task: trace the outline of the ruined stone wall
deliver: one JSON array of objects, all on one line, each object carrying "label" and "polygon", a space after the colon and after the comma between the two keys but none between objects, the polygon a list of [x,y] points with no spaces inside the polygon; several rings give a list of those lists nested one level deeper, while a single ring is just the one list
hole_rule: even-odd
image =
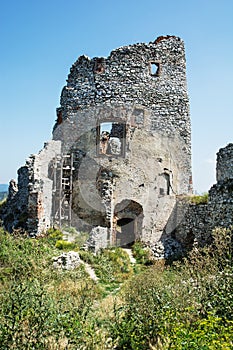
[{"label": "ruined stone wall", "polygon": [[2,217],[4,224],[7,230],[11,231],[16,228],[23,228],[31,235],[44,232],[51,226],[53,221],[52,216],[52,202],[53,182],[49,175],[50,163],[56,155],[61,153],[61,143],[58,141],[50,141],[44,145],[44,148],[36,155],[31,155],[27,160],[25,165],[18,170],[18,186],[14,180],[10,182],[9,192],[7,200],[7,204]]},{"label": "ruined stone wall", "polygon": [[[170,137],[179,136],[184,149],[183,156],[183,172],[184,194],[188,191],[186,179],[190,177],[191,171],[190,159],[191,155],[189,103],[187,94],[186,75],[186,66],[184,44],[180,38],[174,37],[165,37],[148,44],[142,43],[119,48],[111,52],[110,56],[106,58],[95,58],[91,59],[82,55],[72,66],[67,80],[67,84],[63,89],[61,96],[61,106],[58,110],[58,118],[54,133],[54,139],[63,139],[56,127],[65,120],[82,132],[89,131],[91,126],[96,127],[96,119],[101,116],[93,116],[92,110],[97,106],[107,106],[111,109],[119,105],[125,107],[134,105],[135,109],[130,117],[132,126],[147,128],[148,132],[155,133],[161,133]],[[146,125],[144,119],[144,112],[141,108],[150,112]],[[84,119],[77,112],[78,110],[86,110]],[[64,138],[69,144],[69,138],[66,133]],[[151,72],[153,66],[157,69]],[[75,120],[79,122],[74,126]]]},{"label": "ruined stone wall", "polygon": [[[184,43],[180,38],[171,36],[157,38],[154,42],[137,44],[118,48],[110,53],[109,57],[91,59],[82,55],[72,66],[66,84],[61,93],[60,106],[57,110],[57,119],[53,133],[53,141],[48,143],[40,153],[31,157],[24,168],[26,172],[22,178],[24,184],[16,195],[22,205],[18,209],[20,214],[24,202],[27,229],[32,233],[39,233],[53,224],[61,226],[67,224],[75,226],[79,230],[92,230],[96,227],[100,227],[99,232],[105,232],[105,240],[113,244],[128,244],[138,238],[148,241],[157,241],[161,237],[165,226],[176,204],[176,196],[189,193],[192,189],[191,172],[191,135],[188,97],[187,92]],[[9,200],[9,209],[13,202]]]},{"label": "ruined stone wall", "polygon": [[233,179],[233,144],[231,143],[224,148],[221,148],[217,154],[217,180],[218,182],[230,179]]},{"label": "ruined stone wall", "polygon": [[[62,153],[82,154],[74,171],[72,208],[75,215],[84,220],[97,226],[108,226],[111,231],[118,220],[121,224],[123,212],[117,214],[116,209],[121,203],[128,203],[129,207],[124,213],[128,220],[135,220],[134,203],[142,208],[143,224],[141,219],[135,224],[143,240],[158,240],[176,201],[176,195],[191,192],[191,154],[189,104],[187,94],[185,56],[183,40],[176,37],[166,37],[147,44],[136,44],[114,50],[107,58],[89,58],[82,55],[73,65],[61,95],[61,106],[57,111],[58,117],[53,134],[53,139],[62,141]],[[111,132],[109,143],[118,139],[121,149],[120,153],[103,154],[103,149],[99,147],[102,123],[113,123],[114,127]],[[97,178],[102,168],[113,175],[114,180],[105,185],[105,190],[101,192],[97,187]],[[120,128],[125,135],[117,138],[116,127]]]},{"label": "ruined stone wall", "polygon": [[217,172],[217,183],[210,188],[209,193],[209,199],[207,204],[200,204],[196,205],[187,203],[187,199],[178,200],[176,207],[169,220],[171,226],[175,227],[173,234],[179,242],[180,242],[185,246],[190,248],[194,241],[202,246],[211,242],[213,229],[217,227],[230,227],[233,223],[233,144],[229,144],[228,146],[219,150],[217,154],[217,164],[216,168]]}]

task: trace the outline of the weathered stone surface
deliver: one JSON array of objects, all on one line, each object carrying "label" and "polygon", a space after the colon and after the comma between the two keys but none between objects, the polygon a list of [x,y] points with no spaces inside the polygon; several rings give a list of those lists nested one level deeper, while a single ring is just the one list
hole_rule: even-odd
[{"label": "weathered stone surface", "polygon": [[89,239],[87,240],[86,245],[87,249],[92,251],[96,253],[101,249],[110,246],[109,237],[109,229],[106,227],[102,227],[98,226],[96,227],[95,227],[91,230]]},{"label": "weathered stone surface", "polygon": [[[186,83],[186,74],[184,45],[182,39],[175,37],[167,37],[159,41],[146,44],[136,44],[116,49],[106,58],[89,58],[82,55],[72,66],[67,82],[61,94],[61,105],[58,110],[58,120],[54,128],[53,139],[62,141],[62,153],[73,153],[77,160],[73,176],[72,203],[73,216],[92,226],[101,226],[109,229],[109,244],[122,245],[132,244],[134,240],[140,238],[147,241],[158,241],[176,202],[176,195],[191,192],[191,156],[189,107]],[[157,71],[153,74],[152,66],[157,67]]]},{"label": "weathered stone surface", "polygon": [[140,239],[148,243],[157,258],[166,258],[190,248],[195,243],[203,245],[211,241],[212,229],[218,226],[227,227],[232,225],[233,211],[233,143],[221,149],[217,156],[217,183],[209,190],[209,200],[208,204],[194,205],[184,200],[183,196],[192,192],[191,161],[191,134],[188,97],[187,93],[184,43],[180,38],[173,36],[161,36],[153,42],[137,44],[118,48],[110,53],[109,57],[90,58],[82,55],[71,67],[66,86],[62,90],[60,103],[53,132],[53,140],[48,142],[39,154],[30,156],[25,165],[18,170],[18,185],[14,180],[10,183],[7,206],[3,209],[2,217],[5,227],[11,231],[15,228],[22,227],[32,235],[39,234],[51,226],[72,225],[79,231],[89,232],[90,236],[87,245],[95,251],[110,245],[130,246],[135,240]]},{"label": "weathered stone surface", "polygon": [[57,257],[54,257],[53,260],[53,267],[57,269],[72,270],[79,266],[81,263],[81,261],[78,253],[73,251],[70,251],[66,253],[63,253]]},{"label": "weathered stone surface", "polygon": [[[57,120],[53,133],[53,138],[38,155],[31,156],[24,167],[19,172],[18,191],[12,199],[8,198],[8,209],[4,220],[10,229],[20,224],[19,217],[23,215],[25,228],[32,234],[40,233],[51,225],[73,225],[79,230],[91,232],[91,240],[95,235],[97,247],[105,245],[130,245],[138,238],[151,242],[159,240],[176,202],[176,195],[184,194],[191,191],[191,154],[189,105],[186,82],[186,68],[184,44],[180,38],[173,36],[165,36],[153,42],[137,44],[119,48],[111,52],[108,58],[89,58],[82,55],[72,66],[66,84],[61,93],[61,104],[57,111]],[[13,207],[18,208],[12,220],[7,216]]]},{"label": "weathered stone surface", "polygon": [[152,254],[156,259],[167,259],[172,258],[175,256],[177,257],[182,256],[183,252],[184,253],[182,245],[176,239],[169,237],[167,237],[167,238],[159,240],[160,241],[153,243],[155,244],[148,243],[148,247],[149,247]]},{"label": "weathered stone surface", "polygon": [[230,179],[233,179],[233,143],[229,143],[225,148],[221,148],[217,154],[217,181],[219,182]]},{"label": "weathered stone surface", "polygon": [[[173,233],[176,238],[185,248],[191,248],[194,242],[199,245],[202,246],[211,242],[212,240],[212,232],[215,227],[225,227],[227,228],[233,225],[233,150],[233,144],[230,144],[219,151],[217,155],[217,183],[210,188],[209,193],[209,200],[207,204],[202,204],[196,205],[192,204],[188,204],[186,200],[178,200],[176,207],[170,220],[176,228]],[[180,215],[182,218],[178,219]]]},{"label": "weathered stone surface", "polygon": [[11,180],[8,194],[7,205],[2,216],[5,226],[10,232],[15,228],[21,227],[28,231],[31,236],[45,231],[52,226],[52,200],[53,182],[51,178],[49,178],[50,166],[50,162],[56,155],[61,153],[61,142],[52,140],[46,144],[39,154],[30,156],[27,160],[25,165],[18,170],[18,187],[15,181]]}]

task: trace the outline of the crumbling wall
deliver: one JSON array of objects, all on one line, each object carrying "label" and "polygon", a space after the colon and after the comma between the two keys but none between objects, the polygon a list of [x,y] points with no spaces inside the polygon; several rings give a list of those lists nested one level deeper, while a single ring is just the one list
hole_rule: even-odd
[{"label": "crumbling wall", "polygon": [[221,148],[217,154],[217,170],[216,168],[217,174],[217,182],[222,182],[225,180],[233,179],[233,144],[231,143],[224,148]]},{"label": "crumbling wall", "polygon": [[[73,213],[90,224],[110,228],[111,236],[110,241],[114,241],[116,218],[117,218],[116,207],[124,201],[136,202],[142,209],[143,222],[139,229],[135,220],[134,224],[138,231],[135,235],[145,240],[158,240],[176,202],[176,195],[192,192],[191,173],[191,153],[189,105],[186,82],[186,68],[184,44],[180,38],[168,36],[154,42],[137,44],[119,48],[111,52],[108,58],[89,58],[82,55],[72,66],[67,81],[67,85],[63,88],[61,96],[61,105],[57,110],[58,118],[54,128],[53,139],[62,141],[62,153],[82,152],[82,158],[75,167],[73,182]],[[105,169],[107,174],[112,174],[113,181],[104,182],[104,192],[98,188],[100,169]],[[130,219],[136,216],[133,212],[123,219],[130,228]],[[111,124],[111,128],[104,130],[104,126]]]},{"label": "crumbling wall", "polygon": [[2,217],[4,225],[10,232],[15,228],[23,228],[31,235],[37,234],[47,230],[52,225],[52,206],[53,186],[53,182],[49,177],[49,168],[50,162],[55,156],[61,152],[61,141],[49,141],[44,147],[39,154],[30,156],[27,160],[25,165],[18,170],[18,186],[14,180],[10,182],[7,204]]},{"label": "crumbling wall", "polygon": [[[180,37],[166,36],[149,43],[142,43],[118,48],[110,53],[109,57],[91,58],[82,55],[72,66],[66,84],[61,93],[60,106],[57,110],[57,119],[53,133],[53,142],[39,154],[30,158],[25,169],[28,173],[24,178],[25,183],[17,195],[24,197],[27,228],[32,232],[40,232],[52,224],[56,223],[61,226],[68,223],[82,230],[87,226],[89,231],[100,225],[109,234],[108,241],[112,244],[117,244],[117,239],[124,243],[139,238],[148,241],[155,241],[159,239],[176,203],[176,196],[191,192],[191,135],[188,96],[186,82],[186,68],[184,44]],[[70,164],[64,167],[64,159],[70,159]],[[124,237],[129,230],[129,237]],[[122,209],[122,203],[127,206]]]},{"label": "crumbling wall", "polygon": [[176,228],[172,233],[177,240],[182,243],[184,247],[191,248],[194,242],[202,246],[209,243],[212,241],[212,232],[215,227],[230,227],[233,223],[233,148],[233,144],[229,144],[228,146],[219,150],[217,154],[217,164],[216,168],[217,172],[217,183],[210,188],[209,193],[209,199],[207,204],[200,204],[196,205],[188,203],[186,199],[178,199],[177,205],[171,216],[167,227],[172,226]]},{"label": "crumbling wall", "polygon": [[[58,110],[58,120],[54,132],[54,139],[66,139],[66,147],[69,147],[69,135],[64,128],[57,128],[58,124],[67,120],[66,124],[80,132],[90,131],[92,126],[96,129],[96,121],[93,109],[97,106],[107,106],[111,108],[109,117],[114,106],[122,106],[127,109],[129,105],[134,107],[130,122],[133,127],[147,127],[148,131],[154,133],[160,132],[171,137],[175,134],[180,136],[180,140],[183,144],[183,175],[181,192],[186,193],[190,190],[187,181],[191,174],[191,144],[190,140],[191,134],[189,111],[189,103],[186,82],[186,66],[184,44],[180,38],[167,36],[157,42],[143,43],[122,47],[115,50],[106,58],[90,58],[82,55],[72,66],[67,80],[67,84],[63,89],[61,96],[61,106]],[[144,111],[150,111],[150,117],[146,125]],[[154,64],[158,66],[157,74],[151,72],[151,67]],[[77,114],[79,110],[84,110],[85,118]],[[75,120],[79,121],[77,126]],[[120,113],[117,118],[120,119]]]}]

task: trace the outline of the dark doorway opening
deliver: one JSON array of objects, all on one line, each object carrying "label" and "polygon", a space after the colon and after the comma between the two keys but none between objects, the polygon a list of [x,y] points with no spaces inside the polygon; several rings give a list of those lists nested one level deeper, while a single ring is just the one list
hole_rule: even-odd
[{"label": "dark doorway opening", "polygon": [[133,218],[122,218],[117,221],[117,230],[116,239],[118,244],[116,245],[120,245],[122,247],[128,247],[132,246],[135,241],[135,223]]},{"label": "dark doorway opening", "polygon": [[114,214],[115,218],[115,241],[116,239],[115,245],[123,247],[131,247],[137,239],[141,238],[142,227],[143,215],[143,211],[142,206],[138,203],[132,200],[123,200],[122,202],[116,205]]}]

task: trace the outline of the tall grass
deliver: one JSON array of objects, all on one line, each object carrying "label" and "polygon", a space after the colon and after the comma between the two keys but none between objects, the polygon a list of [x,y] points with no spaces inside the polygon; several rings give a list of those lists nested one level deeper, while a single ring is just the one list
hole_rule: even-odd
[{"label": "tall grass", "polygon": [[142,350],[155,349],[196,349],[220,349],[229,350],[233,348],[233,299],[232,228],[227,229],[216,229],[213,234],[215,240],[211,246],[198,249],[194,248],[187,257],[171,266],[156,264],[145,267],[144,255],[139,244],[135,249],[142,261],[143,269],[137,269],[136,275],[126,253],[119,248],[105,250],[96,256],[89,252],[80,251],[80,255],[91,264],[99,278],[98,283],[92,281],[86,272],[83,264],[72,271],[57,271],[52,268],[52,257],[60,254],[60,249],[56,248],[56,241],[62,238],[59,232],[37,239],[30,239],[25,236],[10,235],[0,228],[0,349],[46,349],[50,350],[77,349],[112,349]]}]

